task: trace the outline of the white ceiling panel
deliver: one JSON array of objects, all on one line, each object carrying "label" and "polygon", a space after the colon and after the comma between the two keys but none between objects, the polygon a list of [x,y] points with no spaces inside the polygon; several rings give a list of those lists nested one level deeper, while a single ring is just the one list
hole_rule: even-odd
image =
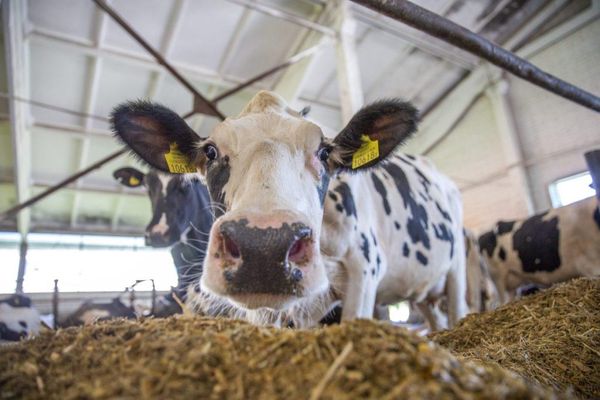
[{"label": "white ceiling panel", "polygon": [[212,70],[217,70],[220,60],[244,10],[243,7],[225,1],[203,0],[194,0],[193,2],[189,2],[185,11],[178,36],[173,45],[170,55],[171,59],[206,68]]},{"label": "white ceiling panel", "polygon": [[[227,74],[246,79],[254,76],[281,63],[291,55],[292,47],[295,43],[298,35],[303,29],[285,21],[254,12],[248,17],[248,21],[242,31],[241,37],[225,70]],[[262,81],[268,84],[272,79],[267,78]]]},{"label": "white ceiling panel", "polygon": [[[103,63],[102,71],[99,82],[99,86],[94,114],[105,117],[108,117],[113,108],[124,101],[146,97],[149,86],[151,72],[138,66],[110,59],[105,59]],[[96,128],[105,128],[107,125],[95,120],[93,123]]]},{"label": "white ceiling panel", "polygon": [[96,28],[93,22],[93,18],[97,7],[92,1],[72,0],[28,0],[28,18],[33,26],[88,40],[93,40],[94,32]]},{"label": "white ceiling panel", "polygon": [[[156,49],[160,49],[170,13],[174,3],[170,1],[156,0],[114,0],[110,4],[113,9],[123,17],[134,30],[138,33],[152,46]],[[105,39],[106,45],[114,47],[138,52],[146,55],[146,50],[142,47],[119,25],[112,18],[108,18],[108,24]]]},{"label": "white ceiling panel", "polygon": [[[86,94],[84,88],[89,76],[88,68],[90,60],[87,56],[69,52],[65,52],[60,49],[42,45],[34,41],[30,46],[30,89],[32,98],[38,101],[76,111],[82,112]],[[83,122],[81,117],[39,107],[32,106],[32,116],[38,121],[59,123],[73,125],[79,125]]]}]

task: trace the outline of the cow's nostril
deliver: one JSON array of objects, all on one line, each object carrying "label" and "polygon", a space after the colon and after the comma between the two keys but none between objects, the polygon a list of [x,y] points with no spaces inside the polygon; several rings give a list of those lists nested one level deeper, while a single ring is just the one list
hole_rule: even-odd
[{"label": "cow's nostril", "polygon": [[297,263],[299,263],[305,260],[307,254],[308,244],[306,238],[302,238],[295,241],[292,245],[288,251],[288,260]]},{"label": "cow's nostril", "polygon": [[226,235],[222,235],[223,239],[224,249],[226,253],[230,256],[234,258],[238,258],[240,257],[240,253],[239,248],[235,242],[228,236]]}]

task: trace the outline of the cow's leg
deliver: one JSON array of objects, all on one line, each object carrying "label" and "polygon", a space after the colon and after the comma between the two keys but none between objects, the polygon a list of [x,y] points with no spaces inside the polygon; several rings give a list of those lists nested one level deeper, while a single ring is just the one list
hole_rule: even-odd
[{"label": "cow's leg", "polygon": [[448,273],[447,282],[448,312],[449,327],[454,327],[460,319],[464,317],[468,311],[468,307],[466,301],[466,270],[464,246],[464,241],[458,241],[455,243],[454,256],[452,261],[452,265]]},{"label": "cow's leg", "polygon": [[[376,293],[374,285],[371,284],[372,279],[364,272],[368,270],[368,265],[365,261],[362,253],[356,253],[351,251],[348,256],[344,265],[346,272],[347,281],[345,286],[345,290],[342,308],[342,321],[350,320],[358,318],[371,318],[372,316]],[[370,307],[368,310],[366,306]]]},{"label": "cow's leg", "polygon": [[424,301],[416,304],[419,310],[428,323],[431,332],[437,331],[443,329],[447,329],[447,318],[441,311],[437,305],[432,303],[428,301]]}]

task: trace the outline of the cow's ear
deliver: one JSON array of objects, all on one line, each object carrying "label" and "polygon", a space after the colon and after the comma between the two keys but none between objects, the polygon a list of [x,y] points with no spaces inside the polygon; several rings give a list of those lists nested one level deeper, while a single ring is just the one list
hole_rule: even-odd
[{"label": "cow's ear", "polygon": [[198,143],[202,140],[186,123],[181,117],[169,109],[160,105],[146,101],[133,101],[116,106],[111,115],[111,125],[116,136],[132,149],[134,154],[151,166],[161,171],[169,173],[182,173],[197,172],[193,162],[196,156]]},{"label": "cow's ear", "polygon": [[118,169],[113,172],[113,177],[121,184],[128,187],[133,188],[143,185],[144,181],[145,174],[137,169],[130,167],[125,167]]},{"label": "cow's ear", "polygon": [[383,160],[416,131],[418,120],[418,111],[412,104],[396,99],[391,99],[377,102],[364,107],[355,114],[347,125],[333,140],[333,146],[329,160],[330,165],[333,169],[342,170],[357,170],[371,167]]}]

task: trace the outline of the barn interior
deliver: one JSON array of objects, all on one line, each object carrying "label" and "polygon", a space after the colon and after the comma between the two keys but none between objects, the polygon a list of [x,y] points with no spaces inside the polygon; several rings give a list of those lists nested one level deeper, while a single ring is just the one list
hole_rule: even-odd
[{"label": "barn interior", "polygon": [[[167,295],[178,279],[169,248],[155,248],[145,245],[144,234],[153,213],[145,186],[127,187],[116,181],[113,172],[125,166],[148,172],[148,166],[129,153],[111,132],[109,116],[115,106],[130,99],[147,99],[166,105],[180,115],[202,137],[207,137],[222,117],[235,117],[260,89],[279,93],[294,110],[309,109],[307,118],[320,126],[327,137],[334,137],[361,106],[383,98],[400,97],[413,103],[420,111],[419,131],[400,150],[406,153],[426,156],[458,186],[462,197],[465,227],[477,235],[492,229],[499,220],[514,221],[596,196],[585,153],[600,149],[600,115],[596,109],[564,97],[491,63],[484,54],[468,51],[367,7],[363,1],[329,0],[3,0],[2,11],[0,89],[0,299],[15,293],[27,295],[51,327],[88,301],[107,303],[118,297],[125,303],[135,301],[146,314],[157,296]],[[467,29],[581,90],[598,106],[600,91],[600,0],[415,0],[411,2]],[[390,308],[390,316],[395,322],[408,320],[409,306],[405,303]],[[27,200],[55,189],[52,193],[20,209]],[[67,180],[84,171],[78,179]]]}]

